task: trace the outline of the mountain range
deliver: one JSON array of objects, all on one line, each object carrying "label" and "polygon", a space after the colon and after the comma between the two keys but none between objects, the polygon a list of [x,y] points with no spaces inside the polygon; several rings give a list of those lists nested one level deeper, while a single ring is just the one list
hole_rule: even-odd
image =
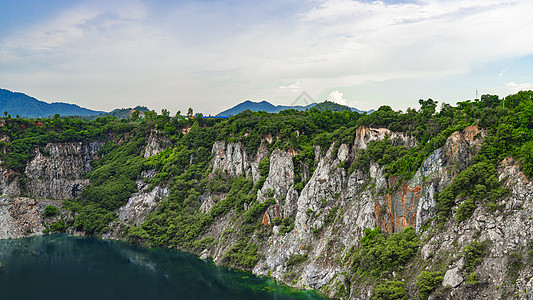
[{"label": "mountain range", "polygon": [[[134,110],[139,111],[142,116],[145,111],[149,111],[148,107],[138,106],[134,108],[128,108],[116,109],[110,112],[93,110],[82,107],[78,105],[60,102],[48,103],[22,93],[0,88],[0,113],[5,112],[13,117],[18,116],[29,118],[33,118],[50,117],[58,114],[62,116],[78,116],[94,118],[104,116],[113,116],[120,119],[129,117]],[[320,103],[313,103],[303,106],[297,105],[293,106],[279,105],[274,105],[267,101],[255,102],[247,100],[216,115],[219,116],[232,116],[246,110],[255,111],[265,111],[269,113],[277,113],[283,110],[292,109],[303,111],[313,108],[322,111],[326,110],[335,111],[356,111],[360,113],[365,113],[365,111],[328,101]],[[371,110],[366,113],[373,112]]]},{"label": "mountain range", "polygon": [[90,116],[105,113],[104,111],[97,111],[81,107],[75,104],[63,103],[62,102],[48,103],[19,92],[14,92],[4,89],[0,89],[0,113],[6,112],[14,117],[17,115],[24,117],[30,118],[49,117],[59,113],[62,116]]},{"label": "mountain range", "polygon": [[[321,103],[312,103],[308,105],[304,106],[296,106],[274,105],[267,101],[255,102],[247,100],[235,106],[217,114],[217,116],[230,116],[235,115],[241,112],[246,110],[255,111],[264,111],[270,113],[277,113],[283,110],[292,109],[300,110],[300,111],[309,109],[314,108],[323,111],[323,110],[340,111],[355,111],[361,113],[366,112],[358,109],[328,101],[325,101]],[[372,110],[367,112],[372,112]]]}]

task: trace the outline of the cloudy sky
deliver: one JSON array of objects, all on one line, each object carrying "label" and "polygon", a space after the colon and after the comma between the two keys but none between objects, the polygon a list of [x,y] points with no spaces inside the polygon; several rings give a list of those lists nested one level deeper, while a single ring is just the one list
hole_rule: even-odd
[{"label": "cloudy sky", "polygon": [[142,104],[158,111],[166,107],[173,115],[180,109],[183,113],[189,107],[206,114],[214,114],[247,99],[289,105],[304,91],[317,101],[328,99],[362,109],[377,108],[384,104],[403,110],[408,107],[418,107],[418,99],[431,98],[440,102],[452,103],[475,98],[476,91],[504,96],[522,90],[533,89],[533,0],[423,0],[355,1],[351,0],[219,1],[210,0],[186,1],[127,0],[123,1],[21,0],[0,0],[0,88],[23,92],[44,101],[64,101],[95,109],[108,110]]}]

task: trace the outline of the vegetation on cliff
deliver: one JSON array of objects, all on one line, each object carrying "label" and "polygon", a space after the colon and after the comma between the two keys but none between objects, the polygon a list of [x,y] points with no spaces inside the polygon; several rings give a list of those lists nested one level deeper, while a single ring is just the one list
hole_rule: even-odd
[{"label": "vegetation on cliff", "polygon": [[[177,116],[171,117],[167,110],[161,113],[145,112],[144,117],[134,116],[128,119],[100,118],[91,121],[59,117],[30,120],[6,117],[2,119],[0,149],[3,166],[20,174],[19,181],[23,187],[25,166],[38,148],[45,155],[44,146],[50,142],[104,142],[89,174],[90,185],[84,189],[79,199],[74,199],[65,206],[76,214],[63,228],[71,227],[96,235],[106,232],[110,223],[117,218],[116,212],[138,188],[139,182],[148,183],[148,189],[163,185],[169,187],[169,195],[158,203],[157,208],[140,226],[125,226],[122,233],[132,241],[146,245],[171,247],[197,252],[214,245],[228,248],[220,259],[227,266],[251,270],[261,257],[259,237],[272,235],[272,231],[262,225],[264,213],[277,202],[268,192],[265,201],[258,201],[258,193],[264,185],[270,170],[269,157],[258,162],[259,180],[253,181],[250,175],[228,176],[221,171],[210,169],[214,141],[240,142],[248,155],[253,157],[261,146],[271,152],[276,148],[293,153],[295,191],[301,192],[317,165],[316,156],[325,154],[329,148],[335,155],[344,143],[349,148],[354,145],[357,128],[363,127],[386,128],[412,138],[416,142],[409,147],[388,136],[382,140],[369,142],[363,150],[339,164],[348,174],[358,171],[368,171],[373,162],[383,167],[384,177],[399,184],[388,187],[392,191],[411,178],[432,153],[443,146],[452,133],[476,125],[486,132],[480,149],[470,165],[459,170],[456,178],[435,197],[438,223],[448,222],[456,208],[454,223],[469,220],[477,206],[484,205],[494,212],[500,208],[496,202],[509,191],[498,181],[497,172],[503,159],[511,157],[520,163],[520,169],[529,177],[533,177],[533,91],[511,95],[503,99],[490,95],[483,95],[480,100],[459,102],[455,107],[444,103],[437,112],[437,102],[431,99],[419,101],[420,107],[401,112],[384,105],[370,115],[347,111],[332,112],[313,109],[307,111],[285,110],[277,114],[245,111],[228,119]],[[377,229],[367,229],[364,236],[343,262],[351,267],[346,276],[351,283],[373,283],[375,297],[405,298],[408,293],[424,299],[436,290],[442,280],[444,269],[423,270],[417,257],[420,250],[420,240],[412,227],[403,231],[389,234]],[[484,254],[483,244],[472,243],[463,253],[470,282],[476,284],[475,266]],[[151,157],[144,158],[143,151],[151,134],[162,136],[170,141],[171,146]],[[210,226],[223,217],[231,220],[232,227],[224,229],[221,241],[203,236]],[[271,220],[279,226],[279,234],[286,234],[294,230],[294,216]],[[328,210],[323,226],[334,226],[339,208]],[[416,286],[416,291],[409,291],[399,278],[408,279]],[[297,266],[303,256],[288,259],[291,267]],[[206,195],[210,197],[212,206],[202,208]],[[521,266],[513,256],[510,261],[516,270]],[[229,240],[237,241],[229,246],[224,243]],[[148,170],[154,176],[142,176]],[[312,217],[315,213],[312,209],[307,216]]]}]

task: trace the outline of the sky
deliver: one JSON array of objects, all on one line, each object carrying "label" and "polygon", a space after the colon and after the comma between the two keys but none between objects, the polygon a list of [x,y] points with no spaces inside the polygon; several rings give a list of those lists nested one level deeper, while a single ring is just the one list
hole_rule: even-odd
[{"label": "sky", "polygon": [[277,105],[291,105],[304,91],[315,101],[328,100],[366,110],[388,105],[395,109],[418,108],[418,99],[430,99],[451,104],[485,94],[507,95],[533,87],[533,0],[395,0],[383,1],[343,0],[181,1],[159,0],[89,1],[57,0],[0,0],[0,88],[21,92],[47,102],[67,102],[93,109],[109,111],[113,109],[144,105],[157,111],[166,108],[173,114],[186,111],[190,107],[205,114],[215,114],[246,100],[259,101],[265,100]]}]

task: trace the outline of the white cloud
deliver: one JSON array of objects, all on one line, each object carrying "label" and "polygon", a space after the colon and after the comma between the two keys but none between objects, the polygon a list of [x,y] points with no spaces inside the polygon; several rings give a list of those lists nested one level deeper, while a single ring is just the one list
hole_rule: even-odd
[{"label": "white cloud", "polygon": [[298,92],[300,91],[300,87],[301,83],[302,82],[298,81],[296,82],[295,82],[285,86],[279,86],[279,89],[286,90],[290,90],[292,92]]},{"label": "white cloud", "polygon": [[[173,4],[162,7],[125,0],[121,3],[105,1],[91,2],[67,10],[50,19],[42,20],[0,39],[0,80],[6,87],[25,91],[34,90],[34,96],[44,95],[49,99],[70,99],[84,105],[109,109],[140,103],[176,110],[194,104],[196,110],[213,113],[244,99],[269,99],[280,104],[293,102],[295,94],[304,91],[314,96],[323,95],[334,89],[342,89],[329,94],[338,101],[355,98],[354,90],[345,88],[406,79],[405,93],[415,89],[418,80],[439,80],[450,75],[465,74],[476,67],[499,60],[515,58],[533,54],[533,39],[527,38],[533,30],[531,19],[533,2],[524,0],[455,0],[445,1],[429,0],[398,3],[339,0],[298,2],[254,1],[236,6],[219,2],[206,4],[199,3]],[[369,103],[381,99],[358,97],[358,103]],[[399,94],[393,101],[406,102]]]},{"label": "white cloud", "polygon": [[522,83],[518,84],[514,82],[508,82],[506,85],[506,86],[509,90],[512,93],[516,93],[520,91],[522,91],[533,90],[533,83]]},{"label": "white cloud", "polygon": [[337,103],[338,104],[344,105],[348,105],[347,101],[343,97],[343,93],[338,91],[337,89],[329,94],[326,100]]}]

